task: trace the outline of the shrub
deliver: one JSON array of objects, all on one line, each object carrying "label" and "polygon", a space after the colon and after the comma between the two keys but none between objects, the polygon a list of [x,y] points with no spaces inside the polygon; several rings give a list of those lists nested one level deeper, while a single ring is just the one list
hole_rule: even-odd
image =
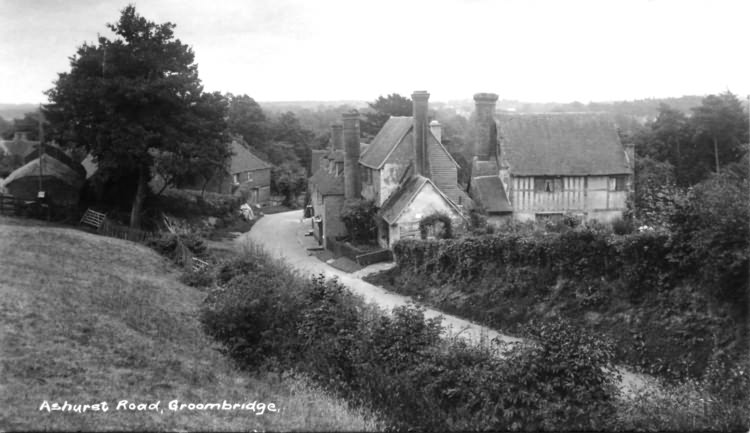
[{"label": "shrub", "polygon": [[625,235],[633,233],[635,229],[632,219],[628,219],[618,218],[611,222],[613,232],[618,235]]},{"label": "shrub", "polygon": [[438,227],[440,227],[439,231],[434,234],[437,239],[449,239],[453,237],[452,221],[448,215],[440,212],[436,212],[422,218],[419,223],[420,239],[426,239],[431,228],[434,230]]},{"label": "shrub", "polygon": [[326,389],[379,414],[392,428],[410,430],[466,430],[524,428],[597,428],[610,407],[610,381],[605,370],[611,355],[607,346],[595,339],[563,325],[540,326],[534,336],[538,342],[513,351],[509,363],[500,359],[497,350],[486,346],[471,346],[458,339],[442,340],[440,319],[425,320],[423,310],[413,306],[397,307],[388,315],[372,305],[366,305],[336,280],[326,280],[320,275],[304,281],[283,264],[270,258],[260,250],[252,250],[243,257],[223,266],[218,273],[224,284],[211,291],[201,316],[206,330],[224,345],[228,353],[246,368],[266,367],[281,371],[293,369],[309,376]]},{"label": "shrub", "polygon": [[375,239],[377,235],[377,227],[374,219],[377,209],[373,201],[369,200],[357,199],[359,200],[348,200],[345,202],[341,212],[341,218],[353,242],[362,241],[367,241]]},{"label": "shrub", "polygon": [[182,274],[180,278],[180,281],[187,285],[198,288],[202,288],[209,287],[213,284],[214,280],[214,276],[210,268],[205,267],[195,271],[191,266],[187,271]]},{"label": "shrub", "polygon": [[555,321],[546,323],[532,323],[527,329],[527,336],[534,338],[534,342],[518,346],[512,349],[507,363],[506,388],[503,404],[506,408],[505,416],[512,429],[537,430],[558,430],[562,428],[576,430],[597,430],[602,428],[607,420],[615,414],[616,381],[618,377],[613,366],[613,350],[612,345],[564,321]]}]

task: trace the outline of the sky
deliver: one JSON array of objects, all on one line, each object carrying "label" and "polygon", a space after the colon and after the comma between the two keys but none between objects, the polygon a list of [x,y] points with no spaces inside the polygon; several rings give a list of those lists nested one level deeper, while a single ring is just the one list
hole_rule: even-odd
[{"label": "sky", "polygon": [[[409,95],[415,90],[428,90],[433,101],[469,99],[477,92],[495,92],[503,99],[537,102],[606,101],[719,93],[729,90],[743,98],[750,93],[750,0],[595,0],[153,0],[131,1],[139,13],[151,21],[176,23],[175,36],[193,48],[201,79],[206,90],[248,95],[259,101],[303,101],[372,100],[391,93]],[[98,35],[113,37],[105,24],[117,21],[128,0],[0,0],[0,103],[46,103],[45,91],[53,86],[58,73],[70,70],[69,58],[83,42],[94,42]]]}]

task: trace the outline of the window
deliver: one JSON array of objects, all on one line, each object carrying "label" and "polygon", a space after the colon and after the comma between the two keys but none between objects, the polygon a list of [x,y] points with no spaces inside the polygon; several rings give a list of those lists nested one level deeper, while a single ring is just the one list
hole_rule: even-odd
[{"label": "window", "polygon": [[614,190],[617,191],[626,191],[627,181],[627,176],[616,176],[614,179]]},{"label": "window", "polygon": [[235,184],[239,184],[239,173],[235,173],[237,174],[233,174],[233,183]]},{"label": "window", "polygon": [[551,193],[562,190],[562,179],[549,177],[534,177],[534,192],[542,192]]}]

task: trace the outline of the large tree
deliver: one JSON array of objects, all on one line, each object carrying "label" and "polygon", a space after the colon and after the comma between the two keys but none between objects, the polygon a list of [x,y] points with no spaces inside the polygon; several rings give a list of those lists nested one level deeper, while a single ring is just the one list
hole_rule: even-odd
[{"label": "large tree", "polygon": [[226,137],[226,100],[219,94],[205,93],[199,79],[192,49],[174,37],[172,23],[155,24],[138,14],[131,4],[123,10],[117,23],[107,25],[116,36],[113,40],[100,36],[96,44],[84,44],[70,60],[71,71],[60,74],[55,86],[47,92],[50,102],[44,111],[52,126],[52,136],[63,145],[82,146],[92,154],[101,169],[133,177],[137,183],[132,205],[130,225],[139,227],[141,210],[155,161],[168,155],[176,160],[175,168],[195,167],[197,171],[204,168],[197,161],[213,166],[224,165],[229,154]]},{"label": "large tree", "polygon": [[229,100],[228,121],[228,128],[231,133],[240,135],[251,148],[262,152],[267,142],[269,131],[268,120],[264,112],[258,103],[252,98],[247,95],[236,95],[228,94],[227,99]]},{"label": "large tree", "polygon": [[729,91],[720,95],[710,95],[703,99],[701,106],[694,108],[691,122],[697,135],[696,142],[702,148],[709,148],[713,158],[713,163],[716,173],[720,173],[720,167],[729,162],[737,161],[742,155],[742,143],[746,143],[748,131],[747,117],[738,98]]},{"label": "large tree", "polygon": [[413,112],[411,99],[402,96],[394,92],[386,97],[380,96],[375,101],[367,104],[373,111],[364,113],[365,118],[361,123],[362,133],[370,137],[374,137],[391,116],[412,116]]}]

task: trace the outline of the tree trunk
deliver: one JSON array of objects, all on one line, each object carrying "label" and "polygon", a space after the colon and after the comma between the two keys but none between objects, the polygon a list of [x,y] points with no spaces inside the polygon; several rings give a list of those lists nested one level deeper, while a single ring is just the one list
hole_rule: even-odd
[{"label": "tree trunk", "polygon": [[716,169],[716,170],[717,175],[720,171],[719,159],[718,148],[718,141],[715,136],[713,139],[714,148],[714,152]]},{"label": "tree trunk", "polygon": [[147,169],[142,168],[139,172],[138,184],[136,194],[132,205],[130,223],[130,228],[140,228],[140,223],[141,211],[145,197],[148,179],[147,176]]}]

